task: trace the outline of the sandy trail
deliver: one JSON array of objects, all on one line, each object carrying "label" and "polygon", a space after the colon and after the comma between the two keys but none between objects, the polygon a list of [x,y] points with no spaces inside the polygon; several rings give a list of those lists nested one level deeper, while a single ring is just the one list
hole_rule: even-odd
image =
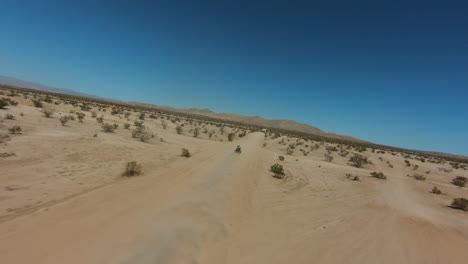
[{"label": "sandy trail", "polygon": [[288,172],[288,180],[282,181],[271,178],[268,169],[274,154],[261,146],[264,134],[254,133],[238,141],[245,151],[240,155],[233,152],[235,144],[208,145],[196,156],[158,168],[139,177],[122,181],[44,209],[0,224],[0,263],[288,263],[464,263],[468,258],[467,235],[453,228],[452,223],[411,195],[404,178],[392,178],[385,182],[374,179],[357,184],[326,172],[339,168],[332,164],[321,170],[314,164],[299,166],[292,172]]}]

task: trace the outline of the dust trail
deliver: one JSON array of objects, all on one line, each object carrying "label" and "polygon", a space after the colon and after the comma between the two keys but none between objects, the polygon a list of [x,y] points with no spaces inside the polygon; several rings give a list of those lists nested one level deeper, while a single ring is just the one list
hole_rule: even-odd
[{"label": "dust trail", "polygon": [[232,169],[238,157],[237,153],[229,154],[220,162],[205,176],[195,181],[193,190],[182,200],[176,202],[171,206],[160,212],[152,221],[153,230],[141,235],[140,250],[123,263],[185,263],[196,264],[202,252],[202,248],[205,243],[213,242],[219,245],[228,235],[227,229],[224,222],[218,216],[213,213],[220,210],[213,210],[215,206],[220,204],[225,199],[220,187],[229,177],[233,176]]}]

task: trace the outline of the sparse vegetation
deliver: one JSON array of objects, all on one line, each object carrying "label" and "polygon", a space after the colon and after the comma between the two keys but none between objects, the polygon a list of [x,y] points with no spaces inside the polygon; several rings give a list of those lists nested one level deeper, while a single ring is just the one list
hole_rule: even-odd
[{"label": "sparse vegetation", "polygon": [[370,173],[372,177],[379,179],[383,179],[384,180],[388,178],[381,172],[373,172],[371,173]]},{"label": "sparse vegetation", "polygon": [[191,157],[191,154],[188,149],[184,148],[182,148],[181,153],[182,151],[181,156],[183,157],[187,157],[187,158]]},{"label": "sparse vegetation", "polygon": [[431,193],[438,194],[442,194],[442,191],[435,186],[434,186],[431,191]]},{"label": "sparse vegetation", "polygon": [[183,129],[181,125],[177,125],[176,128],[177,135],[178,134],[182,134],[183,133]]},{"label": "sparse vegetation", "polygon": [[362,155],[356,153],[354,156],[350,157],[349,161],[351,165],[358,168],[362,168],[363,166],[364,165],[372,163],[368,160],[368,158]]},{"label": "sparse vegetation", "polygon": [[280,161],[284,161],[285,160],[284,156],[280,156],[278,158]]},{"label": "sparse vegetation", "polygon": [[124,126],[125,129],[129,129],[130,128],[130,124],[129,123],[125,123]]},{"label": "sparse vegetation", "polygon": [[132,137],[135,138],[139,139],[142,142],[146,142],[150,140],[153,136],[153,135],[146,126],[137,126],[132,132]]},{"label": "sparse vegetation", "polygon": [[16,117],[12,114],[9,114],[9,113],[5,115],[5,119],[12,120],[16,119],[14,118]]},{"label": "sparse vegetation", "polygon": [[455,185],[460,187],[464,187],[468,181],[468,179],[466,177],[460,176],[456,176],[452,181],[451,183]]},{"label": "sparse vegetation", "polygon": [[417,180],[421,181],[425,181],[426,179],[426,177],[425,176],[421,174],[415,173],[412,177]]},{"label": "sparse vegetation", "polygon": [[17,125],[14,126],[8,129],[11,134],[20,134],[22,131],[21,127]]},{"label": "sparse vegetation", "polygon": [[274,173],[274,177],[276,178],[283,179],[285,175],[284,171],[283,166],[277,163],[270,167],[270,171]]},{"label": "sparse vegetation", "polygon": [[232,142],[235,136],[235,133],[229,133],[228,136],[228,141]]},{"label": "sparse vegetation", "polygon": [[42,112],[44,116],[48,118],[52,117],[52,116],[54,113],[52,110],[48,109],[43,109]]},{"label": "sparse vegetation", "polygon": [[59,122],[63,125],[61,126],[65,126],[69,120],[70,119],[66,116],[62,116],[59,120],[61,121]]},{"label": "sparse vegetation", "polygon": [[132,176],[136,176],[141,174],[141,165],[140,165],[135,161],[131,161],[126,164],[125,172],[124,170],[123,176],[131,177]]},{"label": "sparse vegetation", "polygon": [[112,124],[106,123],[104,123],[101,125],[103,132],[109,133],[113,133],[115,129],[115,128]]},{"label": "sparse vegetation", "polygon": [[454,198],[452,202],[451,207],[455,209],[459,209],[464,211],[468,211],[468,199],[462,198]]},{"label": "sparse vegetation", "polygon": [[334,158],[333,157],[332,155],[325,153],[324,155],[325,161],[330,162],[332,162]]},{"label": "sparse vegetation", "polygon": [[42,108],[43,106],[42,102],[41,102],[37,100],[32,100],[33,105],[37,108]]},{"label": "sparse vegetation", "polygon": [[193,131],[193,135],[194,137],[198,137],[199,135],[199,129],[197,128],[196,127]]}]

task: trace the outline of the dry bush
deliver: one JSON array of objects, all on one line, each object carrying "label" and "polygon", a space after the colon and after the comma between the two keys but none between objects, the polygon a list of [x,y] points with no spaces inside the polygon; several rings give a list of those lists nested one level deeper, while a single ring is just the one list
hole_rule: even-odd
[{"label": "dry bush", "polygon": [[181,156],[189,158],[190,156],[191,158],[191,154],[188,149],[184,148],[182,148],[181,153],[182,151]]},{"label": "dry bush", "polygon": [[141,165],[137,164],[137,162],[136,161],[132,161],[127,163],[125,170],[123,174],[123,176],[131,177],[132,176],[136,176],[141,174]]},{"label": "dry bush", "polygon": [[101,117],[97,117],[96,119],[97,123],[101,123],[101,125],[104,121],[104,119],[101,115]]},{"label": "dry bush", "polygon": [[165,120],[161,119],[161,124],[163,128],[163,129],[167,129],[167,122]]},{"label": "dry bush", "polygon": [[69,120],[70,119],[66,116],[62,116],[59,120],[61,121],[59,122],[63,125],[61,126],[65,126]]},{"label": "dry bush", "polygon": [[370,173],[372,177],[379,179],[381,179],[385,180],[387,177],[381,172],[374,172]]},{"label": "dry bush", "polygon": [[283,166],[277,163],[270,167],[270,171],[274,173],[274,177],[276,178],[283,179],[285,175],[284,171]]},{"label": "dry bush", "polygon": [[32,100],[33,105],[38,108],[42,108],[43,106],[42,102],[41,102],[37,100]]},{"label": "dry bush", "polygon": [[236,133],[229,133],[228,136],[228,141],[232,142],[234,138],[235,134]]},{"label": "dry bush", "polygon": [[9,114],[9,113],[5,115],[5,119],[12,120],[16,119],[15,118],[15,116],[11,114]]},{"label": "dry bush", "polygon": [[20,134],[22,131],[21,127],[17,125],[14,126],[8,129],[11,134]]},{"label": "dry bush", "polygon": [[431,191],[431,193],[438,194],[442,194],[442,191],[435,186],[434,186]]},{"label": "dry bush", "polygon": [[130,124],[129,123],[125,123],[124,126],[125,129],[129,129],[130,128]]},{"label": "dry bush", "polygon": [[153,138],[153,135],[146,126],[139,126],[141,127],[136,127],[132,132],[132,137],[135,138],[139,139],[142,142],[146,142]]},{"label": "dry bush", "polygon": [[101,125],[103,132],[111,133],[114,132],[115,128],[112,124],[107,123],[104,123]]},{"label": "dry bush", "polygon": [[358,168],[362,168],[364,166],[362,165],[371,164],[371,163],[368,159],[368,158],[362,155],[358,154],[354,154],[354,156],[350,157],[349,161],[351,165]]},{"label": "dry bush", "polygon": [[80,123],[81,121],[82,123],[83,118],[84,120],[85,114],[81,112],[76,112],[76,115]]},{"label": "dry bush", "polygon": [[284,161],[285,160],[284,156],[280,156],[278,158],[280,161]]},{"label": "dry bush", "polygon": [[92,111],[91,114],[92,117],[95,118],[97,117],[97,112],[96,111]]},{"label": "dry bush", "polygon": [[9,100],[6,99],[8,98],[0,98],[0,109],[4,109],[6,105],[7,107],[9,104]]},{"label": "dry bush", "polygon": [[330,162],[332,162],[334,158],[333,156],[326,153],[325,155],[324,153],[325,161]]},{"label": "dry bush", "polygon": [[134,123],[135,126],[138,127],[142,127],[144,123],[143,121],[135,120]]},{"label": "dry bush", "polygon": [[426,179],[426,177],[424,175],[415,173],[412,177],[417,180],[421,181],[425,181]]},{"label": "dry bush", "polygon": [[144,120],[145,118],[145,114],[146,113],[142,112],[139,114],[139,118],[140,120]]},{"label": "dry bush", "polygon": [[288,155],[292,155],[294,153],[294,149],[292,148],[287,148],[286,151],[287,156]]},{"label": "dry bush", "polygon": [[177,135],[178,134],[182,134],[183,133],[183,129],[181,125],[177,125],[176,128]]},{"label": "dry bush", "polygon": [[194,137],[198,137],[199,135],[199,129],[197,128],[196,127],[193,131],[193,135]]},{"label": "dry bush", "polygon": [[48,118],[52,117],[52,116],[54,113],[52,110],[48,109],[43,109],[42,112],[44,116]]},{"label": "dry bush", "polygon": [[455,209],[459,209],[464,211],[468,211],[468,199],[462,198],[454,198],[450,207],[451,207]]},{"label": "dry bush", "polygon": [[453,184],[460,187],[464,187],[468,181],[468,179],[465,177],[461,176],[457,176],[450,182]]}]

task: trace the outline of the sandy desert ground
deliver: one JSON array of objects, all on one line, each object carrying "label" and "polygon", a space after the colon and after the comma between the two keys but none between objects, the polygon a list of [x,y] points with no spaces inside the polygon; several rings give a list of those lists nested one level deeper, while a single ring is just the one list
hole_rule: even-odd
[{"label": "sandy desert ground", "polygon": [[[112,133],[103,133],[100,126],[88,111],[83,122],[70,121],[63,127],[58,119],[80,109],[71,105],[44,103],[44,108],[53,109],[54,115],[50,118],[43,117],[40,108],[33,107],[30,98],[13,97],[20,104],[0,110],[0,134],[6,135],[11,126],[20,125],[22,134],[14,134],[0,146],[0,153],[15,153],[10,156],[0,157],[0,263],[288,263],[468,263],[468,213],[448,207],[455,197],[468,197],[468,189],[450,183],[455,176],[468,176],[468,171],[461,169],[443,171],[438,168],[450,168],[449,163],[439,164],[410,159],[411,166],[406,165],[400,153],[365,151],[359,154],[367,156],[373,163],[357,169],[347,163],[354,150],[345,158],[332,151],[333,162],[324,161],[326,148],[337,144],[325,143],[305,156],[298,150],[320,142],[305,142],[286,135],[276,138],[254,131],[229,143],[226,134],[236,128],[228,128],[223,136],[218,127],[199,123],[187,124],[182,135],[175,133],[176,122],[167,121],[167,130],[162,127],[161,116],[157,119],[146,118],[145,123],[156,135],[148,142],[140,142],[131,136],[138,113],[132,112],[130,118],[131,129],[124,129],[125,117],[98,110],[98,116],[103,115],[105,122],[117,123],[119,127]],[[142,167],[142,174],[134,177],[121,176],[128,161],[137,161]],[[269,168],[276,163],[283,165],[286,175],[284,179],[273,178]],[[287,145],[278,142],[299,143],[292,155],[285,155]],[[381,171],[387,176],[386,180],[369,177],[372,171]],[[409,176],[419,172],[428,179],[420,182]],[[196,126],[202,131],[197,139],[188,132]],[[181,148],[189,149],[193,157],[181,157]],[[430,192],[435,185],[445,194],[436,195]],[[236,145],[242,145],[243,154],[233,153]],[[359,181],[349,180],[348,173],[359,177]],[[211,140],[203,128],[215,132]],[[4,119],[5,114],[14,114],[15,120]],[[284,161],[277,160],[279,155],[284,156]]]}]

